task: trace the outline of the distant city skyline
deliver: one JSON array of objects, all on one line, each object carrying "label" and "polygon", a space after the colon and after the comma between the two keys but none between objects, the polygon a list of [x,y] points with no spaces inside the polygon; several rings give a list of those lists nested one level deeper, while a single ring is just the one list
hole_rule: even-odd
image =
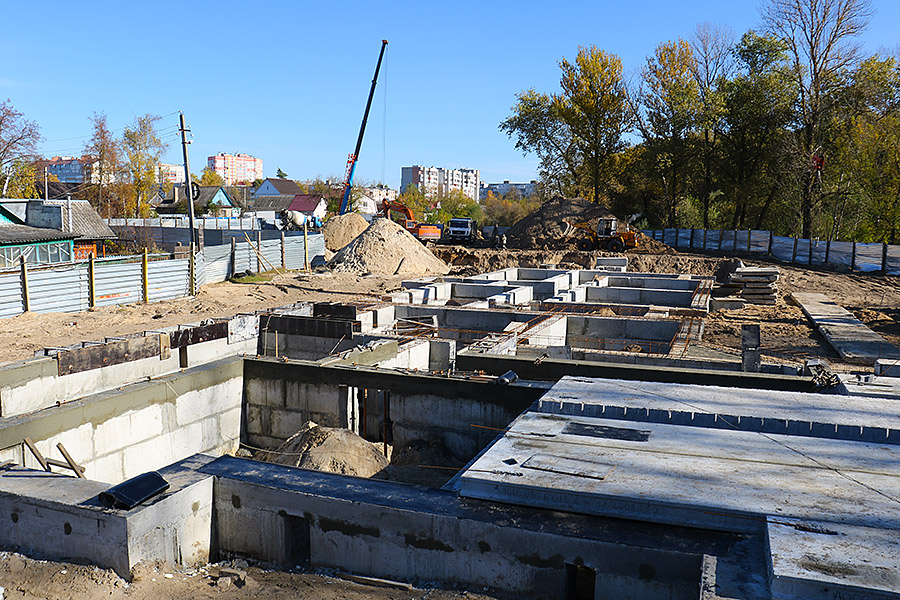
[{"label": "distant city skyline", "polygon": [[[382,37],[389,41],[356,173],[359,182],[382,182],[399,189],[402,166],[413,164],[478,169],[486,182],[536,180],[537,158],[523,155],[497,126],[508,115],[517,93],[529,88],[551,93],[559,90],[559,60],[576,56],[579,46],[593,45],[621,56],[627,78],[634,79],[657,44],[680,37],[690,39],[697,25],[707,22],[729,26],[736,36],[761,25],[759,3],[694,0],[684,2],[600,3],[583,0],[551,6],[543,2],[524,0],[515,4],[460,2],[452,7],[400,1],[388,5],[351,1],[337,4],[270,1],[253,5],[224,0],[211,11],[207,5],[163,0],[156,3],[113,3],[92,11],[73,3],[9,3],[3,8],[6,23],[42,23],[39,38],[30,27],[9,27],[0,41],[0,53],[7,58],[0,69],[0,96],[40,125],[45,140],[39,150],[46,156],[80,156],[91,129],[89,119],[94,112],[105,112],[114,134],[145,113],[160,115],[159,133],[170,146],[162,162],[181,163],[177,113],[182,110],[193,135],[190,158],[198,175],[206,158],[222,152],[248,154],[264,160],[266,178],[281,169],[294,179],[342,179],[348,153],[353,150]],[[859,41],[864,53],[898,50],[900,2],[873,0],[874,17]]]}]

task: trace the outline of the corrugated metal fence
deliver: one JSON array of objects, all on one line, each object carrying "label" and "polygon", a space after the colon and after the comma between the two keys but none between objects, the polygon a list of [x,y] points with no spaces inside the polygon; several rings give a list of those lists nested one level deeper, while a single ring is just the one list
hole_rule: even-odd
[{"label": "corrugated metal fence", "polygon": [[[150,302],[184,297],[190,294],[191,259],[187,258],[173,258],[169,255],[148,255],[145,284],[143,256],[132,256],[98,259],[93,262],[93,306],[104,306],[142,302],[145,293]],[[26,274],[21,269],[0,271],[0,318],[11,317],[25,312],[26,298],[31,312],[76,312],[91,308],[91,267],[88,261],[55,266],[28,267]],[[306,265],[307,250],[302,237],[248,243],[244,241],[226,245],[208,246],[194,256],[194,279],[197,287],[225,280],[235,273],[248,271],[261,272],[274,268],[303,269]],[[324,254],[324,237],[320,234],[310,234],[308,256],[309,260]]]},{"label": "corrugated metal fence", "polygon": [[781,261],[802,265],[829,266],[843,266],[855,270],[869,272],[882,271],[889,274],[900,274],[900,246],[875,243],[811,240],[773,235],[771,231],[753,230],[664,229],[660,230],[646,230],[642,233],[678,249],[687,249],[740,252],[770,255]]}]

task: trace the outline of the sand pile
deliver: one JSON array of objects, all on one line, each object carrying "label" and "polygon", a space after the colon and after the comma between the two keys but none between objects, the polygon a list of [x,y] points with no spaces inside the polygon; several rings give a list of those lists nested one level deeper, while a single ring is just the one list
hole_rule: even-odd
[{"label": "sand pile", "polygon": [[420,242],[401,226],[385,218],[378,218],[363,232],[337,253],[327,265],[337,272],[372,273],[378,275],[402,275],[407,276],[440,275],[446,274],[449,270],[448,266],[434,255]]},{"label": "sand pile", "polygon": [[648,254],[674,254],[678,252],[666,244],[646,235],[639,231],[637,232],[637,247],[629,252]]},{"label": "sand pile", "polygon": [[558,196],[544,203],[536,210],[514,224],[507,233],[508,246],[525,249],[536,248],[567,248],[573,245],[573,241],[563,236],[566,227],[562,221],[567,220],[573,222],[596,222],[600,217],[611,216],[605,207],[580,198],[569,199]]},{"label": "sand pile", "polygon": [[388,461],[379,450],[380,445],[371,443],[349,430],[323,427],[309,421],[275,451],[263,453],[259,458],[268,462],[314,470],[368,478],[385,469],[388,465]]},{"label": "sand pile", "polygon": [[324,237],[326,248],[332,252],[336,252],[348,244],[368,227],[369,223],[358,213],[351,212],[346,214],[332,217],[326,222],[321,231]]}]

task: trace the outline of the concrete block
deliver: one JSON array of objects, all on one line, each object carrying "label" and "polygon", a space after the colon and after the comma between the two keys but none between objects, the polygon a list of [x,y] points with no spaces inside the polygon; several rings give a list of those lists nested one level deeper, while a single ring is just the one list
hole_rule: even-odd
[{"label": "concrete block", "polygon": [[391,325],[392,325],[395,319],[395,307],[390,305],[385,305],[373,309],[374,317],[374,323],[375,327],[382,329]]},{"label": "concrete block", "polygon": [[835,438],[837,429],[836,425],[832,423],[825,423],[811,422],[810,435],[814,437]]},{"label": "concrete block", "polygon": [[123,456],[124,478],[129,478],[153,470],[159,469],[174,462],[175,458],[172,446],[175,437],[175,433],[168,433],[123,449]]},{"label": "concrete block", "polygon": [[273,409],[270,416],[270,434],[274,437],[285,440],[298,432],[307,421],[310,420],[308,413],[277,409]]},{"label": "concrete block", "polygon": [[838,439],[853,440],[860,440],[862,435],[862,426],[852,425],[838,424],[836,428],[836,432],[835,434]]},{"label": "concrete block", "polygon": [[116,453],[100,457],[92,461],[82,464],[85,468],[85,475],[88,479],[113,484],[118,483],[126,479],[124,473],[123,456],[121,452]]},{"label": "concrete block", "polygon": [[743,416],[738,416],[736,420],[737,428],[744,431],[750,431],[757,432],[761,431],[763,419],[759,417]]},{"label": "concrete block", "polygon": [[246,429],[249,434],[259,434],[268,433],[263,428],[263,421],[261,413],[261,407],[256,405],[246,405]]},{"label": "concrete block", "polygon": [[862,430],[860,440],[862,441],[876,443],[885,443],[888,438],[888,429],[881,427],[862,427]]},{"label": "concrete block", "polygon": [[788,424],[786,420],[782,419],[764,418],[762,424],[761,431],[765,433],[780,434],[786,434],[788,429]]}]

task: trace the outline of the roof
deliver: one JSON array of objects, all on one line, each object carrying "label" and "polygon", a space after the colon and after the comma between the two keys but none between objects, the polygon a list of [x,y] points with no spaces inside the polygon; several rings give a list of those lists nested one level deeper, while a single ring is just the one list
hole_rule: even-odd
[{"label": "roof", "polygon": [[252,210],[257,211],[273,211],[278,212],[290,209],[291,204],[296,196],[296,194],[280,194],[278,195],[257,196],[253,203]]},{"label": "roof", "polygon": [[0,223],[0,245],[8,245],[61,240],[70,240],[80,236],[77,234],[66,233],[56,229],[33,227],[25,225]]},{"label": "roof", "polygon": [[[116,239],[117,236],[102,219],[90,203],[85,200],[73,200],[71,201],[72,219],[72,232],[76,236],[87,240],[96,239]],[[68,200],[44,200],[44,206],[61,206],[62,228],[68,230]]]},{"label": "roof", "polygon": [[302,190],[295,181],[288,179],[268,178],[264,180],[269,182],[278,190],[279,194],[286,194],[293,195],[302,194]]},{"label": "roof", "polygon": [[[312,213],[324,199],[320,196],[311,194],[297,194],[293,199],[289,206],[289,210],[307,213]],[[260,198],[266,198],[264,196]]]},{"label": "roof", "polygon": [[[184,200],[183,184],[179,184],[174,186],[166,198],[155,206],[155,210],[161,214],[168,214],[176,212],[179,203]],[[195,208],[205,208],[212,200],[213,202],[220,189],[232,205],[237,206],[232,198],[222,186],[196,186],[200,188],[198,196],[194,203]],[[178,202],[175,201],[174,195],[176,188],[178,191]]]}]

